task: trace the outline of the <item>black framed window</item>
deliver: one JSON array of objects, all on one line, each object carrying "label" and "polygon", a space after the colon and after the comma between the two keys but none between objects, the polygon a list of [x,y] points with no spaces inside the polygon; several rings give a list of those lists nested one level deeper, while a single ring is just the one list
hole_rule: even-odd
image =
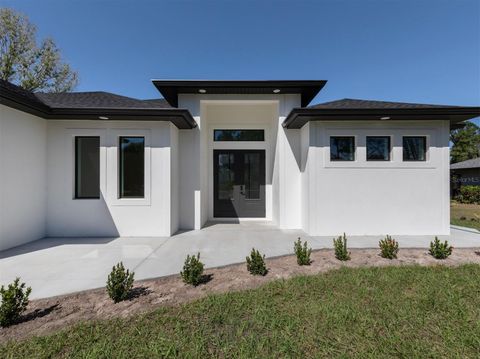
[{"label": "black framed window", "polygon": [[355,138],[352,136],[331,136],[330,139],[330,161],[354,161],[355,157]]},{"label": "black framed window", "polygon": [[241,129],[214,129],[214,141],[264,141],[264,130],[260,129],[259,130],[255,129],[239,130]]},{"label": "black framed window", "polygon": [[145,137],[120,137],[119,142],[119,198],[144,198],[144,190],[145,168],[144,159]]},{"label": "black framed window", "polygon": [[403,161],[426,161],[426,136],[403,136]]},{"label": "black framed window", "polygon": [[391,141],[389,136],[367,136],[366,141],[367,161],[390,161]]},{"label": "black framed window", "polygon": [[75,199],[100,199],[100,137],[90,136],[79,136],[75,138]]}]

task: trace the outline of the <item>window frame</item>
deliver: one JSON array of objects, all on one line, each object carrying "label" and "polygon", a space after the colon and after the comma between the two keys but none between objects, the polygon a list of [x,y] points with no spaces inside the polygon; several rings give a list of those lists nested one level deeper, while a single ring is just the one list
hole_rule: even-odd
[{"label": "window frame", "polygon": [[[145,165],[147,158],[145,151],[147,144],[147,140],[145,135],[119,135],[117,145],[118,143],[118,151],[117,160],[118,158],[117,167],[117,188],[117,199],[122,200],[146,200],[146,192],[147,186],[146,179],[147,173]],[[122,170],[125,168],[122,164],[122,138],[143,138],[143,196],[128,196],[122,195]]]},{"label": "window frame", "polygon": [[[422,135],[405,135],[403,136],[402,137],[402,162],[427,162],[428,150],[428,136]],[[405,159],[405,138],[421,138],[425,141],[423,142],[424,148],[424,158],[423,160],[419,160]]]},{"label": "window frame", "polygon": [[[365,139],[365,158],[366,162],[391,162],[392,158],[392,140],[391,136],[385,135],[367,135]],[[368,139],[370,138],[387,138],[388,140],[388,158],[386,159],[369,159],[368,156]]]},{"label": "window frame", "polygon": [[[356,136],[348,136],[340,135],[342,136],[334,135],[330,135],[329,138],[329,150],[330,154],[329,159],[330,157],[330,162],[355,162],[356,160]],[[334,138],[348,138],[353,140],[353,158],[351,159],[336,159],[332,158],[332,139]]]},{"label": "window frame", "polygon": [[[99,200],[101,197],[101,170],[102,166],[101,161],[101,144],[102,140],[100,135],[74,135],[74,148],[73,152],[74,160],[74,169],[73,180],[74,184],[73,197],[74,200]],[[78,193],[78,179],[79,181],[78,174],[78,145],[79,139],[94,139],[92,138],[98,139],[98,166],[99,170],[98,177],[98,196],[80,196]]]}]

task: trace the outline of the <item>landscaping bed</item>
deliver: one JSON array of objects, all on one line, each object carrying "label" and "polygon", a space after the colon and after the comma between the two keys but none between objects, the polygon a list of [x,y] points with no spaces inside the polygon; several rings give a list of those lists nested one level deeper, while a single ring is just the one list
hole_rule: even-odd
[{"label": "landscaping bed", "polygon": [[[208,281],[196,287],[184,284],[179,275],[150,280],[135,282],[133,294],[128,300],[114,304],[107,294],[104,288],[51,298],[31,301],[22,322],[7,328],[0,329],[0,341],[20,340],[39,335],[45,335],[69,327],[80,322],[118,318],[127,318],[135,314],[147,312],[160,307],[172,307],[204,297],[210,294],[244,290],[258,287],[273,280],[290,278],[295,276],[321,273],[344,267],[387,266],[397,266],[410,264],[427,265],[443,264],[447,266],[455,266],[467,263],[480,264],[480,252],[475,249],[455,249],[450,257],[444,260],[437,260],[430,256],[425,249],[401,249],[397,259],[389,260],[379,256],[379,249],[356,249],[351,251],[351,260],[344,262],[336,260],[331,249],[314,251],[311,255],[312,263],[308,266],[298,266],[295,255],[266,259],[268,274],[264,276],[253,276],[247,271],[245,263],[219,268],[205,270]],[[480,297],[480,291],[475,296]],[[477,276],[477,287],[479,282]]]}]

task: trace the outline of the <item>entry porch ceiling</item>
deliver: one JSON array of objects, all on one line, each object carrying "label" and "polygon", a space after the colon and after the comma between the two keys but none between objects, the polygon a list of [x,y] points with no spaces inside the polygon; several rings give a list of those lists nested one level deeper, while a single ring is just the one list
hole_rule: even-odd
[{"label": "entry porch ceiling", "polygon": [[301,94],[301,107],[307,106],[326,84],[327,80],[162,80],[151,80],[155,86],[172,107],[178,107],[178,94],[280,94]]}]

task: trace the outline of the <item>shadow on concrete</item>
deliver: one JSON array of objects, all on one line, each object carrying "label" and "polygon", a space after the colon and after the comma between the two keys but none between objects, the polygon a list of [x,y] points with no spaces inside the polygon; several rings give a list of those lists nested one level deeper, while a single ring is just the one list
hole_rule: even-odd
[{"label": "shadow on concrete", "polygon": [[11,257],[43,250],[59,246],[67,245],[90,244],[105,244],[111,242],[119,237],[72,237],[52,238],[50,237],[37,240],[15,247],[5,250],[0,252],[0,259]]},{"label": "shadow on concrete", "polygon": [[228,224],[240,224],[240,220],[237,218],[231,218],[233,219],[214,221],[208,221],[203,225],[202,229],[205,228],[213,227],[217,225]]}]

